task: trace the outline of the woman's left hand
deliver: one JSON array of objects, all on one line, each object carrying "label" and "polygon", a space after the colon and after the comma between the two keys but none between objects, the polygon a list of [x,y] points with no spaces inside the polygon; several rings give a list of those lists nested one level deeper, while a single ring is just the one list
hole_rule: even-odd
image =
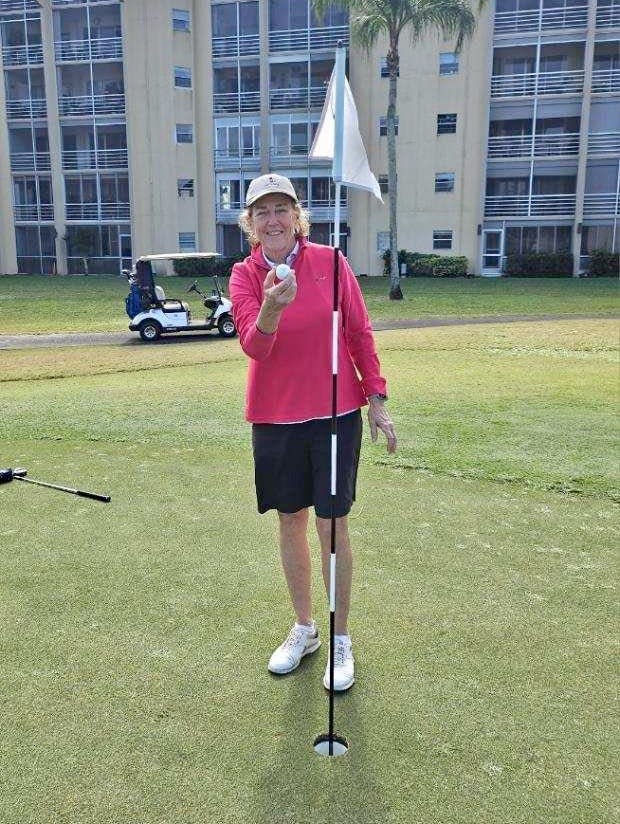
[{"label": "woman's left hand", "polygon": [[384,401],[378,398],[369,398],[368,418],[369,422],[372,442],[376,442],[378,435],[378,428],[384,433],[387,439],[387,452],[392,453],[396,452],[397,441],[393,423],[387,411]]}]

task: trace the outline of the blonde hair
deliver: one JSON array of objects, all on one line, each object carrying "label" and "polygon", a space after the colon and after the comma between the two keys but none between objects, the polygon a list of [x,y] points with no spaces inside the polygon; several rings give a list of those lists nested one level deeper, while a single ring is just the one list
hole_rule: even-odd
[{"label": "blonde hair", "polygon": [[[292,202],[293,209],[296,218],[295,221],[294,232],[296,237],[308,237],[310,232],[310,217],[308,211],[302,207],[299,203]],[[239,224],[246,236],[251,247],[258,245],[259,241],[254,231],[252,214],[255,203],[253,205],[245,209],[239,217]]]}]

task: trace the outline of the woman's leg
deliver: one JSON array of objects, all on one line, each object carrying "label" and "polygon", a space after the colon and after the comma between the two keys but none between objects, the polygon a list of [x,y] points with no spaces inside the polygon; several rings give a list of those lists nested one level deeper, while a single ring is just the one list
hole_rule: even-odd
[{"label": "woman's leg", "polygon": [[279,522],[280,553],[282,566],[296,617],[297,623],[308,625],[312,624],[311,573],[311,563],[309,547],[307,537],[308,509],[303,509],[293,513],[284,513],[278,512]]},{"label": "woman's leg", "polygon": [[[350,605],[353,561],[348,529],[347,515],[336,519],[336,600],[335,635],[348,635],[347,625]],[[331,540],[331,519],[316,517],[316,526],[321,545],[323,579],[329,596],[329,589]]]}]

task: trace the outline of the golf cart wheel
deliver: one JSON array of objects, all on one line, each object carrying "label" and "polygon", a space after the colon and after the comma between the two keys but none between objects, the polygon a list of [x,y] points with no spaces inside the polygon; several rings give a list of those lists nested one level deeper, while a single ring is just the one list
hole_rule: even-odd
[{"label": "golf cart wheel", "polygon": [[158,340],[162,332],[162,327],[157,321],[149,320],[143,320],[138,329],[141,339],[147,342],[152,342]]},{"label": "golf cart wheel", "polygon": [[236,328],[232,317],[228,314],[220,316],[217,324],[219,333],[222,337],[229,338],[236,336]]}]

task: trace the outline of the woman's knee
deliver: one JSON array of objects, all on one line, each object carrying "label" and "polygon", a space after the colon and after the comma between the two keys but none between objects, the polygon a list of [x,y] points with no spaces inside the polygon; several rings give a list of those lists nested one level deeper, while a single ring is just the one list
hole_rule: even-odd
[{"label": "woman's knee", "polygon": [[292,532],[306,529],[308,521],[308,509],[302,509],[292,513],[288,513],[278,512],[281,533]]}]

